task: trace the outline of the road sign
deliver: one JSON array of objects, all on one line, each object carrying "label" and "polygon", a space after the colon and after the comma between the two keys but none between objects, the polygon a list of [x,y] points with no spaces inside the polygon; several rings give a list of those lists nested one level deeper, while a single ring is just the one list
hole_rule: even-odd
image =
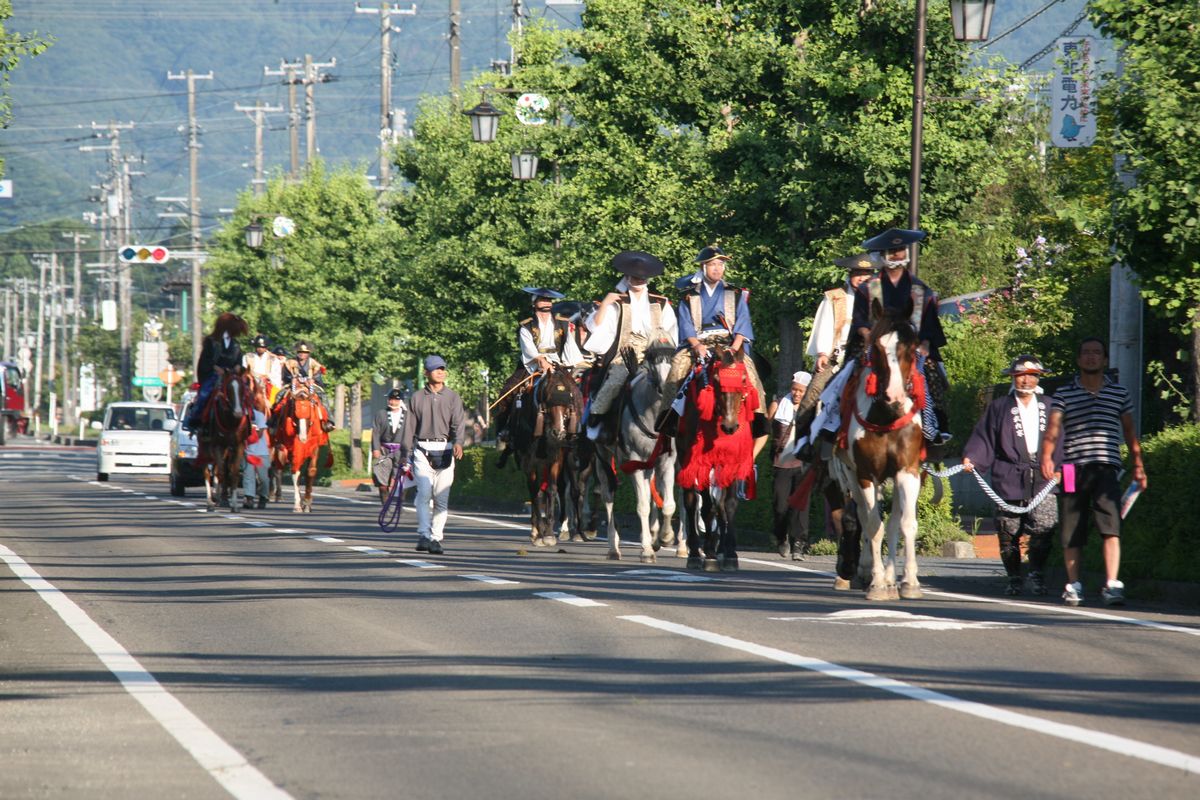
[{"label": "road sign", "polygon": [[146,386],[142,388],[143,398],[148,402],[157,402],[161,400],[162,396],[162,388],[155,386]]},{"label": "road sign", "polygon": [[136,361],[134,373],[140,376],[157,376],[170,366],[168,349],[166,343],[161,341],[144,341],[137,344]]},{"label": "road sign", "polygon": [[1059,38],[1055,43],[1056,67],[1051,86],[1051,113],[1050,136],[1052,145],[1062,148],[1090,147],[1096,137],[1095,88],[1094,38],[1089,36]]},{"label": "road sign", "polygon": [[154,376],[134,376],[131,380],[133,386],[138,387],[156,387],[161,388],[166,385],[161,378]]},{"label": "road sign", "polygon": [[125,263],[139,263],[162,264],[170,259],[171,253],[167,248],[157,245],[126,245],[119,250],[119,259]]},{"label": "road sign", "polygon": [[173,386],[183,379],[183,373],[171,367],[159,372],[159,378],[167,385]]}]

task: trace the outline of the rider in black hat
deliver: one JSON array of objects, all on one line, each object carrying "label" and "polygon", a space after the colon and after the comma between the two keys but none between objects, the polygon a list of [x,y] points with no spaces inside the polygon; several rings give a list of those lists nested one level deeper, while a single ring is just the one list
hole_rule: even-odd
[{"label": "rider in black hat", "polygon": [[[603,383],[592,400],[589,415],[598,418],[607,412],[629,376],[629,370],[622,359],[615,359],[616,353],[629,349],[639,365],[648,346],[657,339],[666,340],[677,347],[678,341],[677,322],[669,301],[665,296],[649,292],[648,279],[663,274],[664,264],[653,255],[638,251],[625,251],[614,257],[611,267],[624,276],[588,318],[586,324],[591,333],[585,345],[588,351],[603,355],[608,366]],[[599,434],[598,428],[590,425],[588,434],[592,439]]]},{"label": "rider in black hat", "polygon": [[282,383],[282,362],[269,349],[270,343],[267,337],[260,333],[253,338],[254,353],[246,354],[243,358],[244,366],[257,383],[265,385],[267,397],[269,402],[273,400]]}]

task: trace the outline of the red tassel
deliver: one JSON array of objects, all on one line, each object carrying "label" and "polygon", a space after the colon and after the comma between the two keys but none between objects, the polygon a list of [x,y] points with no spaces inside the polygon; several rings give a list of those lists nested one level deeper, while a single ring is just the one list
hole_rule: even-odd
[{"label": "red tassel", "polygon": [[650,482],[650,488],[651,496],[657,508],[661,509],[664,504],[663,498],[657,488],[656,481],[652,478]]},{"label": "red tassel", "polygon": [[246,458],[247,463],[255,467],[259,467],[263,465],[263,461],[261,457],[256,455],[248,454]]},{"label": "red tassel", "polygon": [[807,511],[811,495],[811,491],[815,483],[817,470],[813,468],[809,468],[794,492],[789,496],[788,503],[789,507],[802,512]]}]

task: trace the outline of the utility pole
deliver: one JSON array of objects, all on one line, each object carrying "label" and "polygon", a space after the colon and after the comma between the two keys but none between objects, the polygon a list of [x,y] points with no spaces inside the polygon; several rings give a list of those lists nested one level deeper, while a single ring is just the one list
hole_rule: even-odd
[{"label": "utility pole", "polygon": [[336,57],[329,62],[313,62],[311,54],[305,54],[304,66],[305,105],[306,127],[306,164],[311,164],[317,154],[316,133],[316,117],[315,94],[314,90],[316,82],[327,82],[331,76],[319,74],[321,69],[336,67]]},{"label": "utility pole", "polygon": [[391,14],[411,16],[416,15],[416,6],[412,5],[409,10],[402,10],[391,7],[388,2],[381,2],[378,9],[361,7],[356,1],[355,13],[370,14],[380,14],[381,55],[380,59],[381,81],[380,120],[380,153],[379,182],[381,190],[386,190],[390,184],[390,159],[388,151],[393,137],[393,129],[391,117],[391,81],[392,75],[390,41],[390,34],[394,32],[399,33],[401,29],[391,25]]},{"label": "utility pole", "polygon": [[59,288],[58,279],[58,260],[56,251],[52,251],[50,255],[48,291],[49,298],[47,303],[46,314],[48,321],[47,377],[48,409],[48,426],[52,432],[56,434],[56,420],[58,395],[56,381],[57,342],[56,329],[56,304]]},{"label": "utility pole", "polygon": [[[189,209],[191,233],[191,249],[195,251],[200,249],[200,226],[198,184],[198,128],[195,111],[195,80],[210,80],[214,77],[211,71],[204,75],[197,75],[190,69],[184,74],[173,74],[168,71],[168,80],[186,80],[188,95],[189,141],[188,145],[190,174],[189,191]],[[199,259],[191,259],[191,270],[192,306],[191,312],[193,355],[193,364],[198,362],[202,345],[201,317],[202,303],[201,268]]]},{"label": "utility pole", "polygon": [[264,129],[264,113],[273,113],[282,111],[282,106],[274,106],[257,103],[251,107],[235,103],[235,110],[245,112],[253,120],[255,127],[255,176],[252,182],[255,197],[262,195],[265,187],[264,168],[263,133]]},{"label": "utility pole", "polygon": [[[70,339],[73,353],[78,346],[79,330],[82,312],[82,295],[81,276],[82,272],[81,243],[89,239],[89,235],[78,232],[62,233],[63,238],[72,239],[74,255],[72,288],[73,308]],[[69,406],[64,402],[65,410],[69,409],[69,419],[64,419],[67,423],[73,425],[76,419],[78,405],[76,388],[77,374],[75,370],[71,370],[65,382],[64,397],[68,398]]]},{"label": "utility pole", "polygon": [[522,19],[524,15],[522,9],[522,4],[521,0],[512,0],[512,29],[516,35],[510,45],[510,75],[517,69],[517,59],[516,42],[519,41],[522,30]]},{"label": "utility pole", "polygon": [[[922,175],[923,121],[925,98],[925,68],[927,13],[927,0],[916,0],[916,34],[914,48],[913,104],[911,130],[909,229],[918,230],[920,215],[920,192]],[[919,243],[913,243],[910,247],[910,272],[913,277],[918,275]]]},{"label": "utility pole", "polygon": [[460,0],[450,0],[449,40],[450,54],[450,87],[452,99],[452,114],[459,107],[461,92],[461,47],[460,43],[461,15]]},{"label": "utility pole", "polygon": [[37,256],[39,271],[36,340],[34,350],[35,361],[33,406],[35,413],[40,418],[43,367],[44,345],[45,298],[47,262],[43,256]]},{"label": "utility pole", "polygon": [[296,74],[304,68],[301,62],[290,62],[281,61],[279,70],[272,70],[264,65],[264,76],[283,76],[288,87],[290,156],[290,165],[289,178],[294,181],[298,179],[299,171],[299,111],[297,106],[296,85],[303,80]]}]

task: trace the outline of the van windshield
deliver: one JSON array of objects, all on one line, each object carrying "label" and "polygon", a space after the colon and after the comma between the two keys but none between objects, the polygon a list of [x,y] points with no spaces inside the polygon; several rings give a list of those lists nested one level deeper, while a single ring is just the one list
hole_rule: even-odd
[{"label": "van windshield", "polygon": [[163,408],[116,407],[110,408],[105,424],[105,430],[112,430],[162,431],[166,429],[166,421],[175,418],[172,409]]}]

